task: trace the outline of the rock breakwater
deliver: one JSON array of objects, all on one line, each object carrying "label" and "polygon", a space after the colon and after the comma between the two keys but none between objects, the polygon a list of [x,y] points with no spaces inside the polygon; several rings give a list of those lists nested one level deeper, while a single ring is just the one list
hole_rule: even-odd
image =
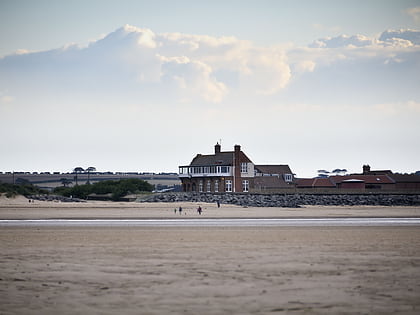
[{"label": "rock breakwater", "polygon": [[305,205],[345,206],[369,205],[378,206],[420,206],[420,195],[386,194],[292,194],[224,194],[202,193],[164,193],[160,194],[154,194],[140,200],[138,202],[199,202],[214,203],[219,202],[222,204],[232,204],[247,207],[291,207],[296,208]]}]

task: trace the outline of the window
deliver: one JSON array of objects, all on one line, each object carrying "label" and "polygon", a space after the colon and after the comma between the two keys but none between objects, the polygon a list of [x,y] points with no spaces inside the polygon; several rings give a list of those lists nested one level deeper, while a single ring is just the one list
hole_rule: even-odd
[{"label": "window", "polygon": [[232,180],[226,180],[225,186],[226,188],[226,192],[232,192]]},{"label": "window", "polygon": [[247,180],[243,180],[242,182],[243,192],[248,192],[249,190],[249,181]]},{"label": "window", "polygon": [[203,192],[203,182],[204,181],[200,180],[199,185],[199,192]]},{"label": "window", "polygon": [[292,182],[293,180],[293,175],[291,174],[284,174],[284,180],[287,182]]},{"label": "window", "polygon": [[211,181],[209,180],[207,181],[206,190],[207,192],[211,192]]},{"label": "window", "polygon": [[248,171],[248,163],[241,163],[241,173],[247,173]]},{"label": "window", "polygon": [[214,192],[219,192],[219,181],[216,180],[214,184]]}]

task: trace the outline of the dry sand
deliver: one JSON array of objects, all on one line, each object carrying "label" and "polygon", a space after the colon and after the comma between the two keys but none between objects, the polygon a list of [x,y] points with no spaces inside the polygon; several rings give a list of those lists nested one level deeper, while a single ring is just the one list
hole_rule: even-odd
[{"label": "dry sand", "polygon": [[[262,217],[267,218],[302,217],[420,217],[420,207],[403,207],[359,206],[346,207],[340,206],[305,206],[301,208],[278,208],[246,207],[222,204],[218,209],[216,204],[187,202],[173,203],[160,203],[112,202],[90,201],[83,203],[70,203],[39,201],[29,202],[25,197],[9,198],[0,195],[0,219],[28,219],[69,218],[176,218],[180,216],[174,213],[174,209],[183,208],[183,217],[188,218],[194,217],[211,218],[257,218]],[[199,216],[196,210],[199,205],[203,208],[203,214]]]},{"label": "dry sand", "polygon": [[[241,228],[203,227],[189,228],[111,227],[71,227],[65,228],[43,227],[1,227],[0,235],[0,314],[209,314],[420,314],[420,227],[287,227]],[[36,202],[32,205],[23,199],[10,201],[3,198],[0,202],[0,218],[72,217],[174,217],[174,204],[126,204],[104,203],[69,204]],[[420,208],[342,207],[312,207],[300,209],[262,208],[245,208],[223,205],[219,210],[215,205],[201,204],[205,211],[204,216],[220,217],[345,216],[419,216]],[[198,217],[194,210],[197,204],[182,203],[190,212],[186,217]]]}]

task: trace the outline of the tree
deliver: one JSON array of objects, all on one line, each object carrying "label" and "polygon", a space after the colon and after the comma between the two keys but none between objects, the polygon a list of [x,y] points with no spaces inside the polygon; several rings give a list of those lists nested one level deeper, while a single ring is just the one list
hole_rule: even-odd
[{"label": "tree", "polygon": [[331,172],[334,173],[338,175],[344,175],[347,171],[347,169],[336,169]]},{"label": "tree", "polygon": [[84,169],[81,167],[77,167],[76,168],[75,167],[73,171],[75,174],[75,178],[74,176],[76,183],[76,187],[78,184],[78,174],[82,173],[83,171],[84,173]]},{"label": "tree", "polygon": [[63,186],[66,187],[72,183],[72,181],[67,178],[61,178],[60,180]]},{"label": "tree", "polygon": [[321,177],[328,177],[328,175],[330,172],[326,170],[318,170],[317,173],[318,171],[318,176]]},{"label": "tree", "polygon": [[87,185],[88,184],[90,184],[90,174],[91,172],[95,172],[96,170],[96,168],[94,167],[88,167],[86,170],[86,171],[88,175]]}]

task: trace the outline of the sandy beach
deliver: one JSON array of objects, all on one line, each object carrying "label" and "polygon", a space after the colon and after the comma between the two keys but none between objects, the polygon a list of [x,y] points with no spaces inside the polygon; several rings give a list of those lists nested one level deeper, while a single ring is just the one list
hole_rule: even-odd
[{"label": "sandy beach", "polygon": [[[246,207],[223,204],[218,208],[216,204],[188,202],[160,203],[114,202],[92,201],[81,203],[71,202],[67,203],[46,201],[36,201],[29,203],[27,198],[21,197],[7,199],[3,195],[0,199],[0,219],[25,219],[102,218],[178,218],[180,214],[173,211],[180,207],[184,208],[182,214],[184,218],[253,218],[320,217],[420,217],[420,207],[409,207],[355,206],[305,206],[300,208],[254,207]],[[200,217],[196,211],[199,205],[204,210]]]},{"label": "sandy beach", "polygon": [[[226,227],[111,227],[4,227],[0,228],[0,314],[7,314],[182,314],[397,314],[418,314],[420,310],[420,227],[267,227],[263,228],[245,227],[238,228]],[[0,201],[0,219],[43,218],[163,218],[180,216],[172,211],[181,204],[152,204],[90,202],[81,204],[45,202],[29,203],[24,197],[11,200],[2,197]],[[296,209],[270,208],[244,208],[226,205],[200,204],[204,211],[202,217],[331,217],[371,216],[420,217],[420,207],[308,207]],[[188,213],[182,217],[199,217],[195,210],[198,205],[185,203],[181,205]]]}]

